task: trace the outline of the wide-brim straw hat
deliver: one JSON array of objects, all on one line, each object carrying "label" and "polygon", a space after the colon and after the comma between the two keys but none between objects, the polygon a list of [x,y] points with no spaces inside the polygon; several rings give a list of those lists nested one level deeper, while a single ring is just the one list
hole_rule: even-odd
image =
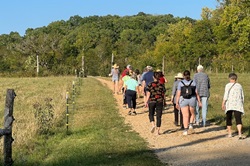
[{"label": "wide-brim straw hat", "polygon": [[161,70],[159,69],[157,69],[156,72],[161,72]]},{"label": "wide-brim straw hat", "polygon": [[115,68],[119,68],[120,67],[116,65],[118,64],[115,64],[111,67]]},{"label": "wide-brim straw hat", "polygon": [[183,74],[182,73],[178,73],[175,77],[175,78],[179,78],[183,79]]}]

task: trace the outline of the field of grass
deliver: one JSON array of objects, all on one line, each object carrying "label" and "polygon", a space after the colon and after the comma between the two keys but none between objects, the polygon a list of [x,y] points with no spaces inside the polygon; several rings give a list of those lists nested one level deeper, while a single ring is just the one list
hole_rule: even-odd
[{"label": "field of grass", "polygon": [[[95,79],[90,77],[81,79],[77,79],[74,77],[49,77],[45,78],[1,78],[0,97],[0,105],[2,108],[0,115],[3,125],[3,121],[6,93],[7,89],[14,89],[17,95],[14,102],[14,114],[15,120],[13,124],[13,156],[14,164],[18,166],[40,165],[44,166],[57,165],[63,166],[70,165],[136,165],[163,165],[148,147],[146,141],[141,138],[136,132],[132,131],[131,126],[124,124],[124,118],[120,116],[116,107],[116,103],[110,90],[104,86]],[[217,124],[225,126],[225,115],[221,108],[221,104],[225,86],[228,81],[227,74],[209,74],[211,81],[211,95],[209,101],[208,120]],[[250,125],[249,112],[250,103],[248,102],[250,97],[248,92],[250,87],[248,79],[250,78],[248,74],[238,74],[238,81],[243,87],[245,98],[245,114],[243,117],[244,134],[249,136],[249,129]],[[41,111],[45,112],[49,110],[53,112],[53,124],[49,129],[49,131],[39,135],[39,128],[35,105],[40,105]],[[66,92],[70,91],[69,122],[69,133],[66,132]],[[168,90],[166,95],[170,96],[174,78],[174,74],[166,76],[169,81],[166,85]],[[75,110],[72,110],[72,82],[75,81],[76,92],[75,103]],[[49,104],[53,107],[48,109],[46,102],[49,97]],[[0,163],[3,163],[3,156],[1,156]],[[1,139],[1,145],[3,148],[3,139]],[[44,120],[44,124],[48,123]],[[233,127],[235,130],[235,122]]]},{"label": "field of grass", "polygon": [[[4,109],[6,89],[14,89],[17,95],[14,104],[14,114],[15,120],[13,124],[13,137],[15,140],[13,143],[13,155],[14,165],[21,166],[31,166],[35,165],[50,166],[61,165],[59,166],[90,165],[133,165],[131,166],[144,165],[149,166],[153,165],[157,166],[163,165],[148,147],[146,141],[141,138],[138,133],[133,132],[131,126],[124,124],[124,118],[120,116],[116,107],[116,103],[112,95],[112,92],[94,78],[85,78],[81,81],[73,77],[50,77],[46,78],[1,78],[1,88],[2,93],[0,103]],[[38,134],[39,128],[35,114],[36,110],[33,105],[40,105],[43,112],[49,111],[45,101],[49,98],[53,100],[49,104],[54,108],[52,109],[53,115],[53,126],[44,134]],[[66,132],[66,91],[70,91],[69,120],[69,132]],[[76,85],[75,110],[72,110],[72,81],[74,80]],[[0,162],[3,163],[3,155]],[[0,116],[3,116],[3,111]]]}]

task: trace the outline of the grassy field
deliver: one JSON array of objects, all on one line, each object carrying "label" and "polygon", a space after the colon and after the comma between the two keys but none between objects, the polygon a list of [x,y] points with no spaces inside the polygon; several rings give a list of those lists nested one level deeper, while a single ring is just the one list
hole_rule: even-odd
[{"label": "grassy field", "polygon": [[[13,136],[15,140],[13,143],[13,154],[14,164],[20,166],[29,166],[37,165],[48,166],[57,165],[64,166],[94,165],[130,165],[134,166],[141,165],[149,166],[153,165],[157,166],[163,165],[148,147],[146,142],[136,132],[132,131],[131,126],[125,124],[124,119],[118,113],[115,101],[110,90],[105,87],[94,78],[85,78],[81,81],[77,80],[73,77],[50,77],[46,78],[1,78],[1,104],[3,108],[6,94],[6,89],[14,89],[17,95],[14,104],[14,114],[15,120],[13,124]],[[40,129],[37,122],[38,118],[35,113],[37,110],[34,106],[40,105],[41,111],[46,112],[49,110],[53,112],[53,124],[47,133],[38,134]],[[65,97],[68,90],[70,92],[69,119],[69,132],[66,132],[66,101]],[[75,110],[72,110],[72,81],[74,80],[76,84]],[[49,103],[52,107],[47,107],[46,102],[48,98],[52,99]]]},{"label": "grassy field", "polygon": [[[73,77],[49,77],[45,78],[0,78],[1,87],[0,104],[4,111],[6,91],[8,89],[14,89],[17,95],[14,104],[14,114],[15,120],[13,124],[13,137],[15,140],[13,143],[13,154],[14,164],[20,166],[38,165],[47,166],[58,165],[62,166],[71,165],[133,165],[131,166],[140,165],[163,165],[148,147],[146,142],[136,132],[132,131],[131,126],[124,124],[124,118],[119,115],[115,101],[110,90],[105,87],[95,79],[88,77],[80,80]],[[225,126],[225,115],[221,108],[221,104],[225,86],[228,81],[227,74],[209,74],[211,81],[211,96],[209,100],[209,105],[208,120],[217,124]],[[249,128],[250,124],[249,113],[249,96],[248,92],[250,87],[248,80],[250,78],[248,74],[238,74],[238,81],[243,87],[245,94],[245,115],[243,116],[244,134],[249,136]],[[41,135],[37,113],[38,109],[42,112],[53,112],[52,120],[53,124],[50,126],[49,131],[45,130]],[[66,132],[66,92],[70,91],[70,101],[72,104],[72,82],[75,81],[76,92],[75,103],[75,111],[72,110],[73,106],[70,103],[69,110],[69,133]],[[174,74],[166,76],[169,82],[166,86],[168,90],[166,95],[170,96],[174,78]],[[0,115],[3,124],[3,118],[4,112],[2,111]],[[1,139],[1,146],[3,146],[3,139]],[[0,162],[3,163],[3,155]],[[48,123],[43,119],[44,124]],[[233,127],[235,130],[235,123]],[[39,107],[33,107],[38,105]]]}]

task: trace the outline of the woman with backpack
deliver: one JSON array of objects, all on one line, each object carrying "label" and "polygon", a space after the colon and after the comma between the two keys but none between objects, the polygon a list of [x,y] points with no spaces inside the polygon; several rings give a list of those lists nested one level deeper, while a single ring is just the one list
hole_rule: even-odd
[{"label": "woman with backpack", "polygon": [[193,123],[195,118],[195,114],[196,102],[197,100],[200,107],[201,107],[202,104],[201,103],[200,98],[197,92],[196,88],[196,84],[192,79],[191,81],[190,72],[191,71],[185,70],[183,73],[184,78],[185,79],[178,83],[176,98],[176,107],[177,109],[181,109],[183,116],[183,120],[184,130],[183,135],[188,135],[188,130],[192,130],[190,131],[193,132]]}]

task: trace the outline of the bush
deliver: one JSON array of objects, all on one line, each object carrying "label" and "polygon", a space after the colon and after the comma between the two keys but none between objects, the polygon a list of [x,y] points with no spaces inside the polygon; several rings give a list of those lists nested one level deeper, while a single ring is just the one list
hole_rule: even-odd
[{"label": "bush", "polygon": [[45,98],[43,102],[41,103],[37,102],[34,104],[33,105],[34,110],[35,108],[34,115],[36,120],[37,126],[38,124],[38,129],[37,133],[40,134],[47,134],[51,133],[51,130],[53,126],[54,113],[54,109],[51,103],[52,99],[50,98]]}]

